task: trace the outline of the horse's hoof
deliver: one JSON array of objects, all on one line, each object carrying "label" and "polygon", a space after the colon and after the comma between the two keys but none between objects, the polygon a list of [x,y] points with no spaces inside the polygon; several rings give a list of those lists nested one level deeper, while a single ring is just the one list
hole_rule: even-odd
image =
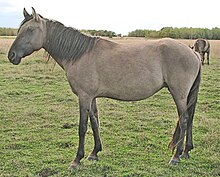
[{"label": "horse's hoof", "polygon": [[172,158],[169,162],[170,165],[176,165],[180,162],[179,158]]},{"label": "horse's hoof", "polygon": [[71,170],[72,171],[76,170],[79,164],[80,163],[74,162],[69,166],[70,171]]},{"label": "horse's hoof", "polygon": [[98,161],[98,156],[96,155],[90,154],[87,158],[87,160],[93,160]]},{"label": "horse's hoof", "polygon": [[189,159],[190,157],[188,153],[183,153],[180,157],[180,158],[185,159]]}]

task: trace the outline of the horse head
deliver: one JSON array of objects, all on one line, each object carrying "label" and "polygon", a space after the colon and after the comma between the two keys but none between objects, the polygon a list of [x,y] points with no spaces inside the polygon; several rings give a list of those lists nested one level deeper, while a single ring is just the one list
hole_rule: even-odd
[{"label": "horse head", "polygon": [[25,57],[42,48],[45,38],[46,33],[45,35],[46,21],[40,15],[36,13],[35,9],[32,6],[32,12],[31,16],[25,9],[23,11],[24,19],[21,24],[18,30],[17,36],[10,49],[8,53],[8,57],[11,63],[18,65],[21,61],[21,59]]}]

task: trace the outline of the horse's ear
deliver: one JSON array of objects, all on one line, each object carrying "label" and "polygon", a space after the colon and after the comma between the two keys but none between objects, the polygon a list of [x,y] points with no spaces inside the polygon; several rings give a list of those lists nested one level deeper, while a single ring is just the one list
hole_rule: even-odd
[{"label": "horse's ear", "polygon": [[37,21],[39,21],[39,16],[36,12],[34,8],[32,6],[32,12],[33,18]]},{"label": "horse's ear", "polygon": [[26,11],[25,7],[23,10],[23,14],[25,18],[31,15]]}]

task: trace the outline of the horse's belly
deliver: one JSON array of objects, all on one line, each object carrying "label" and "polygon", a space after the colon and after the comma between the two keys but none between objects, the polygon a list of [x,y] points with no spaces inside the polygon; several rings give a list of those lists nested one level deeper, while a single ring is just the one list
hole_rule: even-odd
[{"label": "horse's belly", "polygon": [[105,88],[104,91],[101,96],[119,100],[130,101],[135,101],[142,100],[151,96],[160,90],[163,86],[163,81],[156,83],[141,83],[143,84],[138,83],[135,85],[127,83],[126,85],[113,85],[109,86],[106,90]]}]

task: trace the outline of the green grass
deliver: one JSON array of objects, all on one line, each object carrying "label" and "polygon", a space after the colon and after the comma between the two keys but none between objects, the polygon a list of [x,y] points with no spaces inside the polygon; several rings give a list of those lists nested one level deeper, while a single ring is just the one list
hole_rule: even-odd
[{"label": "green grass", "polygon": [[[176,106],[166,88],[150,98],[139,102],[123,102],[107,99],[98,99],[98,103],[100,119],[100,129],[103,146],[103,151],[99,153],[100,160],[95,162],[82,159],[80,166],[75,172],[71,173],[68,168],[76,153],[78,144],[78,102],[77,97],[72,94],[64,73],[57,64],[54,68],[53,62],[46,63],[42,58],[42,52],[39,52],[26,59],[25,58],[19,66],[14,66],[7,61],[5,53],[0,53],[0,137],[1,141],[0,146],[0,176],[82,176],[220,176],[220,102],[220,73],[219,69],[220,63],[220,59],[211,59],[211,66],[205,65],[202,70],[202,80],[196,112],[193,131],[195,149],[191,151],[191,158],[188,160],[183,160],[176,166],[171,166],[167,164],[172,154],[167,147],[177,120]],[[89,127],[86,137],[85,148],[85,154],[88,155],[93,147],[93,140],[91,128]],[[63,126],[70,123],[70,128]]]}]

